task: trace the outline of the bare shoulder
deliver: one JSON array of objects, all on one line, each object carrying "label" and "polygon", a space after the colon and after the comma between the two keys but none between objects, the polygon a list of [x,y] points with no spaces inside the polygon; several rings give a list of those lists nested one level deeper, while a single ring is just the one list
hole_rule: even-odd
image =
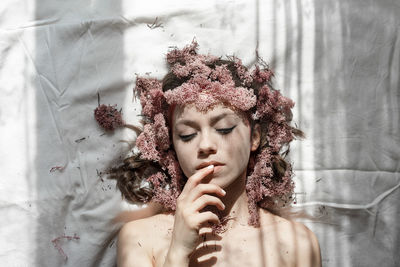
[{"label": "bare shoulder", "polygon": [[317,267],[321,266],[321,260],[320,249],[317,237],[311,230],[302,223],[286,219],[269,213],[270,214],[264,214],[264,222],[261,226],[268,231],[273,231],[277,238],[276,242],[281,249],[281,253],[286,255],[291,262],[297,266],[313,266]]},{"label": "bare shoulder", "polygon": [[124,234],[124,233],[129,234],[142,234],[147,232],[148,231],[154,232],[155,231],[165,231],[165,229],[169,227],[173,222],[173,215],[165,213],[161,213],[163,214],[152,215],[154,216],[149,217],[128,222],[128,223],[124,224],[120,231]]},{"label": "bare shoulder", "polygon": [[[292,226],[293,230],[292,232],[297,241],[296,243],[299,248],[299,251],[301,255],[310,255],[314,260],[318,260],[319,263],[320,261],[320,249],[318,240],[316,236],[308,227],[303,224],[299,222],[291,221],[289,221],[291,226]],[[306,266],[321,266],[320,262],[318,265],[311,264]]]},{"label": "bare shoulder", "polygon": [[321,256],[319,243],[317,238],[315,234],[307,227],[301,223],[297,222],[291,222],[294,228],[294,234],[298,240],[296,243],[298,247],[298,257],[300,265],[298,266],[317,266],[317,267],[321,266]]},{"label": "bare shoulder", "polygon": [[167,231],[172,228],[173,220],[173,216],[166,214],[158,214],[150,217],[129,222],[123,225],[118,235],[117,254],[117,260],[118,266],[153,266],[153,256],[152,252],[156,249],[157,244],[163,244],[162,239],[165,239]]}]

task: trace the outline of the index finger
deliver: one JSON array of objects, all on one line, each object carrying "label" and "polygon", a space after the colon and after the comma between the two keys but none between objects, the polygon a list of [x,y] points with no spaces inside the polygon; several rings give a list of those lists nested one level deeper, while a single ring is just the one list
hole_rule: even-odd
[{"label": "index finger", "polygon": [[214,169],[214,165],[210,165],[206,167],[201,169],[190,177],[188,179],[181,193],[182,194],[183,194],[190,191],[200,183],[203,178],[212,173],[213,173]]}]

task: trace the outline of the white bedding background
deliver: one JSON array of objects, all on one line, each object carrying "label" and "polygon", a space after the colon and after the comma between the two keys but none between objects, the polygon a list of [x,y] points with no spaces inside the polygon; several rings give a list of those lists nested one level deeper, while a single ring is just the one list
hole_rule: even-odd
[{"label": "white bedding background", "polygon": [[137,208],[122,201],[113,181],[97,175],[127,153],[129,145],[119,140],[129,140],[135,137],[130,129],[121,129],[106,135],[93,119],[93,111],[98,104],[98,93],[102,104],[118,104],[126,121],[133,124],[139,122],[140,104],[131,99],[136,74],[162,78],[167,71],[164,57],[170,46],[182,47],[197,38],[200,53],[239,56],[248,67],[255,62],[256,52],[275,69],[276,87],[295,100],[294,120],[307,136],[305,141],[295,141],[291,148],[296,176],[296,206],[305,210],[316,218],[301,220],[319,236],[323,266],[400,266],[400,212],[399,208],[400,192],[400,105],[399,67],[400,63],[400,2],[395,0],[295,0],[179,1],[100,0],[41,1],[3,0],[0,6],[0,266],[115,266],[116,234],[120,226],[110,222],[120,211]]}]

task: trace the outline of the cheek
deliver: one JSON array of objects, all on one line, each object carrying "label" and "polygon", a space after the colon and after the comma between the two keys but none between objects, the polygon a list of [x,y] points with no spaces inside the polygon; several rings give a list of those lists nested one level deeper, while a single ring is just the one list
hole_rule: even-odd
[{"label": "cheek", "polygon": [[[233,163],[234,161],[236,166],[242,168],[243,166],[247,166],[251,150],[250,141],[250,133],[247,128],[245,128],[237,132],[237,134],[232,136],[233,137],[229,139],[225,142],[226,150],[225,148],[226,153],[232,160]],[[234,158],[232,158],[233,156],[234,154]]]}]

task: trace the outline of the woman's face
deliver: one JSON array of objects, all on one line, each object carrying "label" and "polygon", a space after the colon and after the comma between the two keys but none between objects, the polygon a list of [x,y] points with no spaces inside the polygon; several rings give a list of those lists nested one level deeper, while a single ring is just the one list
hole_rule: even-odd
[{"label": "woman's face", "polygon": [[225,188],[238,178],[246,174],[247,167],[249,160],[250,152],[256,150],[259,144],[259,131],[254,131],[252,139],[251,134],[250,124],[240,115],[224,105],[218,105],[204,113],[198,111],[192,104],[182,107],[177,106],[173,113],[172,124],[172,128],[173,143],[179,163],[186,177],[190,177],[198,170],[211,164],[215,166],[211,181],[210,182]]}]

